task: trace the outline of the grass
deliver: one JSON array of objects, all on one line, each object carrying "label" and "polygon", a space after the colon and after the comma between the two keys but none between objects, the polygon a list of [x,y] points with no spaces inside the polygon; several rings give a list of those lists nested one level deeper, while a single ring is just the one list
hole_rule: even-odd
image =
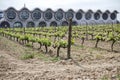
[{"label": "grass", "polygon": [[83,49],[85,47],[82,45],[78,46]]},{"label": "grass", "polygon": [[103,80],[109,80],[107,76],[104,76],[100,79]]},{"label": "grass", "polygon": [[51,57],[47,55],[46,55],[43,53],[37,53],[34,55],[37,59],[38,58],[45,61],[49,61],[56,62],[60,60],[60,58],[58,57]]},{"label": "grass", "polygon": [[47,56],[44,55],[46,54],[40,53],[34,55],[36,56],[36,57],[45,61],[48,61],[49,60]]},{"label": "grass", "polygon": [[118,80],[120,80],[120,74],[118,74],[117,77]]},{"label": "grass", "polygon": [[28,47],[33,47],[32,44],[28,43],[24,45]]},{"label": "grass", "polygon": [[[100,79],[103,80],[109,80],[109,78],[105,75]],[[116,78],[114,79],[116,80],[120,80],[120,74],[117,74]],[[112,80],[111,78],[110,80]]]},{"label": "grass", "polygon": [[34,53],[30,54],[26,53],[22,55],[21,58],[22,59],[24,60],[29,59],[33,59],[34,57]]},{"label": "grass", "polygon": [[51,61],[56,62],[60,60],[60,58],[58,57],[53,57],[52,56]]}]

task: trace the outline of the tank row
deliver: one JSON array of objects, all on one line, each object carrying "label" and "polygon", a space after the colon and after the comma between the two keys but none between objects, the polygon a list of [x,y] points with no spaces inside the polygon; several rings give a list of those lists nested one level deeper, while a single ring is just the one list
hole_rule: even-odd
[{"label": "tank row", "polygon": [[90,24],[88,25],[99,24],[105,24],[116,23],[117,21],[117,16],[118,12],[115,10],[112,12],[111,12],[108,10],[107,10],[104,12],[100,11],[102,10],[96,10],[98,11],[94,12],[91,10],[87,10],[89,11],[85,12],[81,9],[77,10],[79,11],[75,11],[71,9],[67,10],[69,11],[64,11],[63,9],[59,9],[55,11],[53,11],[53,10],[49,8],[44,11],[43,11],[38,8],[36,8],[32,11],[28,10],[30,9],[25,8],[25,7],[20,10],[19,11],[12,7],[11,7],[6,10],[0,13],[1,15],[3,12],[3,17],[0,16],[0,27],[36,27],[53,26],[67,26],[68,24],[69,17],[70,18],[72,18],[72,25],[83,25]]}]

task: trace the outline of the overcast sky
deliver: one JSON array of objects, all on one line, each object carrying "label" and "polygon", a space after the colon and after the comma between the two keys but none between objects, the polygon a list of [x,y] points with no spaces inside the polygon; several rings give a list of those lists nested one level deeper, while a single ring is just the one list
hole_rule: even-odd
[{"label": "overcast sky", "polygon": [[[118,10],[116,11],[120,12],[120,0],[0,0],[0,10],[4,10],[8,8],[9,7],[13,7],[18,10],[24,7],[24,3],[28,9],[31,10],[32,10],[37,7],[41,9],[41,10],[45,10],[46,8],[50,8],[54,10],[59,9],[57,8],[62,8],[63,10],[67,10],[71,8],[76,11],[76,10],[80,9],[84,9],[82,10],[87,11],[89,9],[93,10],[94,11],[98,10],[99,9],[103,11],[107,10],[107,9],[111,11],[111,12],[115,10]],[[119,21],[120,19],[120,14],[119,12],[118,19]]]}]

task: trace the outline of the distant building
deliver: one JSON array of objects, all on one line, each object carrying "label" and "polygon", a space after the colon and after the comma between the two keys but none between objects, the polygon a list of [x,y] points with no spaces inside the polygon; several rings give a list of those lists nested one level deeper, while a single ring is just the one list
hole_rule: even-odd
[{"label": "distant building", "polygon": [[119,25],[120,21],[117,20],[117,25],[118,23]]},{"label": "distant building", "polygon": [[3,17],[3,11],[0,11],[0,21]]},{"label": "distant building", "polygon": [[57,11],[53,11],[53,10],[49,8],[44,11],[43,11],[38,8],[36,8],[32,11],[31,11],[26,8],[25,7],[20,10],[19,11],[12,7],[11,7],[6,10],[2,12],[1,10],[0,15],[0,27],[36,27],[53,26],[67,26],[68,24],[68,19],[71,18],[72,18],[73,22],[72,21],[72,25],[82,25],[91,24],[89,25],[98,24],[104,24],[117,23],[117,16],[118,12],[116,10],[112,12],[111,12],[108,10],[107,10],[104,12],[100,11],[102,10],[96,10],[98,11],[94,12],[91,10],[87,10],[89,11],[85,12],[81,9],[77,11],[75,11],[71,9],[70,9],[67,11],[61,10],[63,9],[58,9]]}]

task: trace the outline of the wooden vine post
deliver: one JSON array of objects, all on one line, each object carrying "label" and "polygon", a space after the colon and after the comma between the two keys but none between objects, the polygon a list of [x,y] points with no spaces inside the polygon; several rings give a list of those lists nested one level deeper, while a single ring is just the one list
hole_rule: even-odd
[{"label": "wooden vine post", "polygon": [[71,43],[72,31],[72,18],[69,19],[69,23],[68,36],[68,45],[67,54],[67,58],[70,59],[71,57]]}]

